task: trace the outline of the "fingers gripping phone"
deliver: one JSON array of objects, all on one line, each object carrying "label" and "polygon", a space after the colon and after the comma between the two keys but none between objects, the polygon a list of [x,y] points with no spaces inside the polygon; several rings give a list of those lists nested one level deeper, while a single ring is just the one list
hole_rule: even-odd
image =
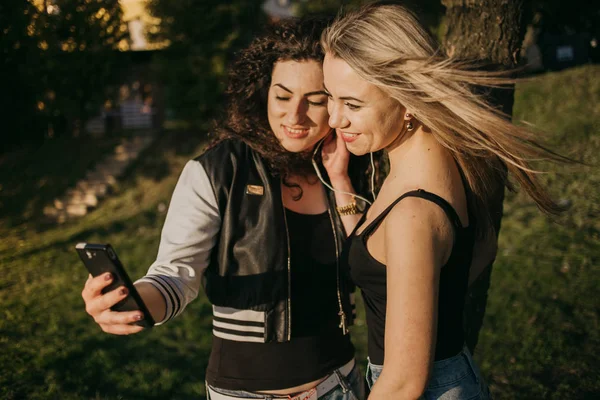
[{"label": "fingers gripping phone", "polygon": [[77,243],[76,247],[76,251],[90,274],[94,277],[110,272],[113,277],[113,282],[102,290],[104,294],[122,286],[126,287],[128,291],[128,296],[118,303],[111,307],[111,311],[133,311],[140,310],[144,314],[144,318],[134,324],[148,328],[154,326],[154,321],[147,308],[140,296],[110,244]]}]

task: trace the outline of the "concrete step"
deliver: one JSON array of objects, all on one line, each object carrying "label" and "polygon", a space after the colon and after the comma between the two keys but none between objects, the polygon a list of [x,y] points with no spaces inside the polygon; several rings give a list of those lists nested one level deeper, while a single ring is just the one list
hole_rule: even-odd
[{"label": "concrete step", "polygon": [[124,140],[116,146],[113,153],[109,155],[92,169],[86,173],[85,178],[78,181],[74,187],[67,190],[64,196],[55,199],[52,204],[44,207],[43,212],[44,216],[56,222],[61,223],[73,218],[84,216],[88,211],[97,207],[100,200],[110,194],[117,181],[123,174],[127,168],[154,139],[153,135],[139,136]]}]

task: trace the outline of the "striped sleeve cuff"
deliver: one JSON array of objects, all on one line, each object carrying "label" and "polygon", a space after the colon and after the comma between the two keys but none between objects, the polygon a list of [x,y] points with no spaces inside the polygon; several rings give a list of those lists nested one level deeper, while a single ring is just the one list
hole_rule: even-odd
[{"label": "striped sleeve cuff", "polygon": [[166,307],[165,318],[161,321],[157,321],[155,325],[162,325],[175,317],[181,313],[185,307],[182,301],[183,295],[174,282],[168,276],[160,275],[147,275],[136,281],[136,283],[141,282],[151,283],[161,294],[165,302]]}]

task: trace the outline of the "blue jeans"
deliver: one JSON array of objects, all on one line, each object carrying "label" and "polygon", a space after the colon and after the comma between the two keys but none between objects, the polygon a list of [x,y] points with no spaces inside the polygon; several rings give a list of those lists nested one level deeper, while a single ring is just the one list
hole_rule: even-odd
[{"label": "blue jeans", "polygon": [[[318,395],[318,400],[363,400],[365,397],[365,387],[362,375],[357,362],[350,373],[346,376],[337,374],[341,381],[338,385],[331,389],[329,392]],[[212,390],[222,394],[227,395],[241,399],[264,399],[268,400],[287,399],[287,396],[275,395],[267,395],[260,393],[251,392],[240,390],[230,390],[218,388],[210,386]],[[207,400],[210,400],[210,395],[207,394]]]},{"label": "blue jeans", "polygon": [[[420,398],[426,400],[490,400],[491,396],[478,368],[474,362],[468,349],[465,346],[462,351],[457,355],[449,358],[434,362],[430,378],[426,390]],[[382,372],[383,366],[371,364],[370,360],[367,367],[366,380],[370,390]]]}]

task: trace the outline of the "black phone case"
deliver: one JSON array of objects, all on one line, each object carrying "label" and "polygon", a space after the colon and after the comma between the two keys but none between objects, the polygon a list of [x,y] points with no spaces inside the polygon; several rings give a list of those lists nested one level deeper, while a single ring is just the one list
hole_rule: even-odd
[{"label": "black phone case", "polygon": [[94,277],[109,272],[113,275],[113,282],[101,291],[107,293],[121,286],[125,286],[129,290],[129,295],[110,309],[114,311],[130,311],[141,310],[144,315],[144,319],[133,324],[148,328],[154,326],[154,321],[151,316],[140,296],[110,244],[98,244],[80,243],[76,245],[76,251],[90,274]]}]

